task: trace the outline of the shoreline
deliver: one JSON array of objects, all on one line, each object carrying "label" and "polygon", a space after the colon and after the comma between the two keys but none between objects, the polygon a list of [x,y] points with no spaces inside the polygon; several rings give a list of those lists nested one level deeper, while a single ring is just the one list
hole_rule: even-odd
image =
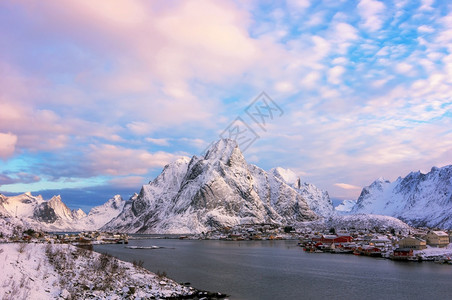
[{"label": "shoreline", "polygon": [[107,254],[81,248],[67,244],[19,243],[5,243],[0,245],[0,253],[2,257],[0,264],[3,274],[0,278],[0,294],[4,295],[3,299],[49,299],[60,298],[65,299],[98,298],[123,299],[133,297],[159,299],[222,299],[229,296],[223,294],[199,290],[190,286],[180,284],[169,278],[152,272],[142,267],[137,263],[126,262]]}]

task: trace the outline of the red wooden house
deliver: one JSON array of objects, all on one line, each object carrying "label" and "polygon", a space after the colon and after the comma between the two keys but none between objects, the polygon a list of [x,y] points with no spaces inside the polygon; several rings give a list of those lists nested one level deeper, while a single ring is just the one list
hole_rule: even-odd
[{"label": "red wooden house", "polygon": [[394,250],[391,256],[392,259],[397,260],[407,260],[414,257],[413,253],[413,249],[405,248],[398,248]]},{"label": "red wooden house", "polygon": [[336,244],[349,243],[353,241],[353,237],[349,236],[325,235],[321,235],[323,236],[311,238],[313,242],[320,242],[323,244],[332,244],[332,243]]}]

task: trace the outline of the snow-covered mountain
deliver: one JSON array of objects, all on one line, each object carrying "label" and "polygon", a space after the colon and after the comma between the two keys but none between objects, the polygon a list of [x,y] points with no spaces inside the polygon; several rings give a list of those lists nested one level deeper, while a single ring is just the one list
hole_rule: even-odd
[{"label": "snow-covered mountain", "polygon": [[314,185],[306,182],[301,182],[301,179],[294,172],[290,170],[278,167],[271,170],[270,169],[270,173],[276,177],[282,180],[297,191],[306,201],[310,209],[314,211],[318,215],[326,217],[334,214],[334,209],[333,204],[331,200],[327,191],[322,190],[318,188]]},{"label": "snow-covered mountain", "polygon": [[[310,209],[306,198],[302,196],[304,189],[309,190],[309,186],[297,188],[292,187],[292,181],[282,169],[273,171],[268,173],[256,166],[246,162],[236,142],[232,140],[223,139],[215,143],[202,157],[194,156],[190,159],[185,157],[165,166],[161,174],[148,184],[143,186],[139,195],[127,202],[122,213],[102,228],[104,230],[116,230],[126,232],[153,233],[198,233],[216,228],[240,224],[265,223],[292,224],[296,222],[314,220],[320,217]],[[320,192],[322,199],[326,199],[325,195]],[[312,191],[319,191],[312,187]],[[319,196],[315,196],[316,201]]]},{"label": "snow-covered mountain", "polygon": [[64,203],[59,195],[55,196],[48,200],[44,200],[41,195],[37,196],[33,196],[29,191],[27,193],[15,196],[8,197],[0,194],[0,216],[20,224],[24,227],[29,227],[49,231],[69,231],[92,230],[98,229],[120,213],[124,207],[125,201],[118,195],[108,201],[103,205],[93,208],[88,215],[81,209],[73,210],[69,209]]},{"label": "snow-covered mountain", "polygon": [[20,218],[30,218],[36,221],[48,223],[53,223],[57,221],[72,222],[86,216],[83,211],[75,210],[70,210],[62,201],[60,196],[55,196],[47,201],[43,199],[41,195],[37,196],[33,196],[29,191],[27,193],[16,196],[7,197],[3,195],[0,199],[0,206],[2,207],[2,211],[6,212],[8,215]]},{"label": "snow-covered mountain", "polygon": [[419,172],[412,172],[404,178],[400,177],[393,182],[380,178],[362,190],[361,194],[351,212],[354,213],[366,213],[386,215],[396,217],[414,226],[424,226],[431,227],[452,228],[452,165],[440,168],[434,167],[426,174]]},{"label": "snow-covered mountain", "polygon": [[92,229],[92,230],[101,228],[103,226],[121,213],[125,205],[126,201],[122,199],[121,195],[116,195],[105,203],[99,206],[93,207],[85,217],[81,218],[76,222],[75,221],[75,226],[84,230]]},{"label": "snow-covered mountain", "polygon": [[352,200],[344,199],[340,204],[335,207],[335,211],[339,213],[340,214],[346,214],[352,211],[357,202],[357,200]]}]

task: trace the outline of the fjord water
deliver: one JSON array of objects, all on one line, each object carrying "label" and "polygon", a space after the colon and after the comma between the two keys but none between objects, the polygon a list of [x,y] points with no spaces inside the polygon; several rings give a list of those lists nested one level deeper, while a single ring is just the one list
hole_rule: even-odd
[{"label": "fjord water", "polygon": [[296,241],[244,241],[238,242],[164,239],[146,239],[144,240],[130,240],[129,246],[161,246],[165,249],[129,249],[121,245],[96,245],[95,251],[109,253],[123,260],[132,262],[142,260],[144,267],[154,272],[166,272],[167,276],[179,282],[187,282],[199,289],[229,294],[231,299],[317,299],[321,298],[340,299],[452,299],[452,266],[435,264],[431,262],[416,263],[410,262],[395,262],[390,260],[349,255],[321,253],[306,253],[296,245]]}]

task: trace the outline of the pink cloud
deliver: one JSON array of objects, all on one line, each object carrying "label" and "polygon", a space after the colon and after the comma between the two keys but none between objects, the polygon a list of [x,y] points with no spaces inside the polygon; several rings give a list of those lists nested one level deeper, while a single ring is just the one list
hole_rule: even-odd
[{"label": "pink cloud", "polygon": [[109,181],[109,184],[118,187],[132,188],[136,188],[148,182],[148,179],[145,178],[140,176],[128,176],[124,177],[118,177],[113,179]]},{"label": "pink cloud", "polygon": [[0,158],[6,159],[13,155],[15,151],[15,147],[17,142],[17,136],[13,134],[9,133],[1,133],[0,131]]},{"label": "pink cloud", "polygon": [[18,173],[11,173],[3,172],[5,173],[0,173],[0,186],[9,184],[22,183],[32,183],[40,181],[41,179],[39,176],[27,173],[20,172]]},{"label": "pink cloud", "polygon": [[344,67],[340,66],[335,66],[328,70],[328,81],[333,84],[339,84],[343,81],[342,78],[343,73],[346,71]]},{"label": "pink cloud", "polygon": [[357,6],[359,12],[363,21],[362,26],[366,29],[370,31],[376,31],[382,27],[383,22],[385,18],[384,14],[386,7],[382,2],[374,0],[361,0]]},{"label": "pink cloud", "polygon": [[334,185],[343,189],[348,190],[360,190],[361,188],[361,187],[349,184],[343,183],[335,183]]},{"label": "pink cloud", "polygon": [[169,139],[159,138],[161,139],[155,138],[146,137],[145,140],[150,143],[161,146],[169,146],[170,144]]},{"label": "pink cloud", "polygon": [[[70,141],[71,137],[81,138],[98,137],[113,141],[121,141],[117,133],[122,129],[119,125],[100,124],[97,120],[93,121],[85,120],[85,116],[76,114],[80,103],[74,104],[72,99],[65,103],[64,98],[52,93],[48,93],[46,84],[29,76],[20,75],[17,69],[5,64],[0,64],[0,127],[3,132],[8,132],[16,137],[14,144],[16,151],[26,149],[34,151],[61,149],[67,146]],[[52,107],[57,99],[61,100],[57,109],[65,111],[65,115],[52,109],[43,109],[37,107],[44,106]],[[48,103],[44,103],[38,96],[46,93]],[[11,143],[7,149],[12,149]],[[82,111],[86,113],[86,106]],[[66,104],[69,108],[65,110]]]},{"label": "pink cloud", "polygon": [[[225,1],[168,2],[164,3],[141,1],[98,1],[94,4],[90,1],[67,1],[63,3],[43,3],[31,0],[22,2],[23,6],[29,13],[28,17],[39,25],[38,30],[45,30],[54,35],[67,35],[82,45],[95,51],[101,51],[103,55],[114,57],[120,67],[131,65],[135,67],[145,66],[157,79],[164,81],[180,81],[193,76],[219,82],[228,76],[240,73],[256,60],[256,54],[260,52],[255,40],[249,37],[246,26],[251,20],[248,12],[241,10],[232,3]],[[131,78],[131,82],[139,87],[145,86],[140,78]]]},{"label": "pink cloud", "polygon": [[[252,15],[242,7],[228,1],[167,2],[163,3],[142,1],[96,1],[94,6],[92,2],[71,0],[64,3],[45,3],[29,0],[22,0],[21,4],[29,23],[33,25],[30,35],[44,35],[51,42],[65,43],[68,39],[81,56],[79,65],[73,71],[75,83],[68,85],[47,86],[49,83],[41,83],[38,93],[43,94],[40,98],[47,103],[63,107],[72,113],[72,124],[88,123],[77,119],[78,114],[82,119],[87,107],[115,119],[134,114],[134,120],[128,120],[130,132],[148,134],[159,128],[185,124],[189,122],[200,124],[205,128],[217,126],[217,116],[222,110],[221,96],[206,92],[203,84],[218,84],[225,88],[241,84],[244,74],[249,73],[247,83],[257,86],[272,86],[275,78],[287,77],[299,78],[303,70],[296,66],[290,71],[285,66],[295,61],[304,65],[318,64],[319,51],[303,50],[308,56],[291,53],[267,37],[253,38],[249,36],[248,27],[252,21]],[[91,126],[101,136],[117,140],[119,128],[108,131],[108,126]],[[286,79],[283,85],[276,85],[275,89],[285,92],[295,91],[298,84]],[[325,54],[330,44],[318,36],[316,42]],[[104,68],[104,61],[112,66],[107,72]],[[190,83],[194,80],[200,80],[196,86]],[[66,122],[68,116],[60,115]]]},{"label": "pink cloud", "polygon": [[[162,3],[142,1],[96,1],[95,5],[88,1],[68,1],[64,3],[44,3],[24,0],[20,2],[27,13],[28,21],[33,24],[37,34],[44,32],[50,41],[69,40],[83,53],[90,53],[88,59],[84,60],[75,75],[75,82],[80,89],[92,89],[96,93],[87,95],[74,90],[67,95],[68,90],[47,91],[52,97],[46,101],[58,102],[64,105],[74,104],[74,111],[79,112],[78,106],[84,107],[91,105],[96,107],[100,103],[88,103],[94,97],[109,99],[109,103],[101,108],[115,114],[133,112],[136,116],[135,122],[140,122],[148,127],[179,125],[188,122],[214,123],[213,117],[221,108],[220,101],[207,94],[193,91],[193,87],[187,84],[188,80],[198,79],[223,85],[228,82],[238,82],[243,73],[262,60],[262,49],[272,51],[259,41],[249,37],[247,26],[252,18],[248,12],[227,1],[168,2]],[[91,57],[101,57],[112,65],[112,70],[104,71],[103,65],[94,63]],[[126,102],[120,95],[128,97]]]},{"label": "pink cloud", "polygon": [[181,156],[161,151],[153,153],[151,153],[145,150],[137,149],[132,149],[119,146],[104,144],[106,145],[91,145],[86,158],[87,160],[86,167],[90,169],[93,174],[105,174],[117,176],[123,176],[133,174],[144,174],[149,173],[150,169],[162,167]]}]

